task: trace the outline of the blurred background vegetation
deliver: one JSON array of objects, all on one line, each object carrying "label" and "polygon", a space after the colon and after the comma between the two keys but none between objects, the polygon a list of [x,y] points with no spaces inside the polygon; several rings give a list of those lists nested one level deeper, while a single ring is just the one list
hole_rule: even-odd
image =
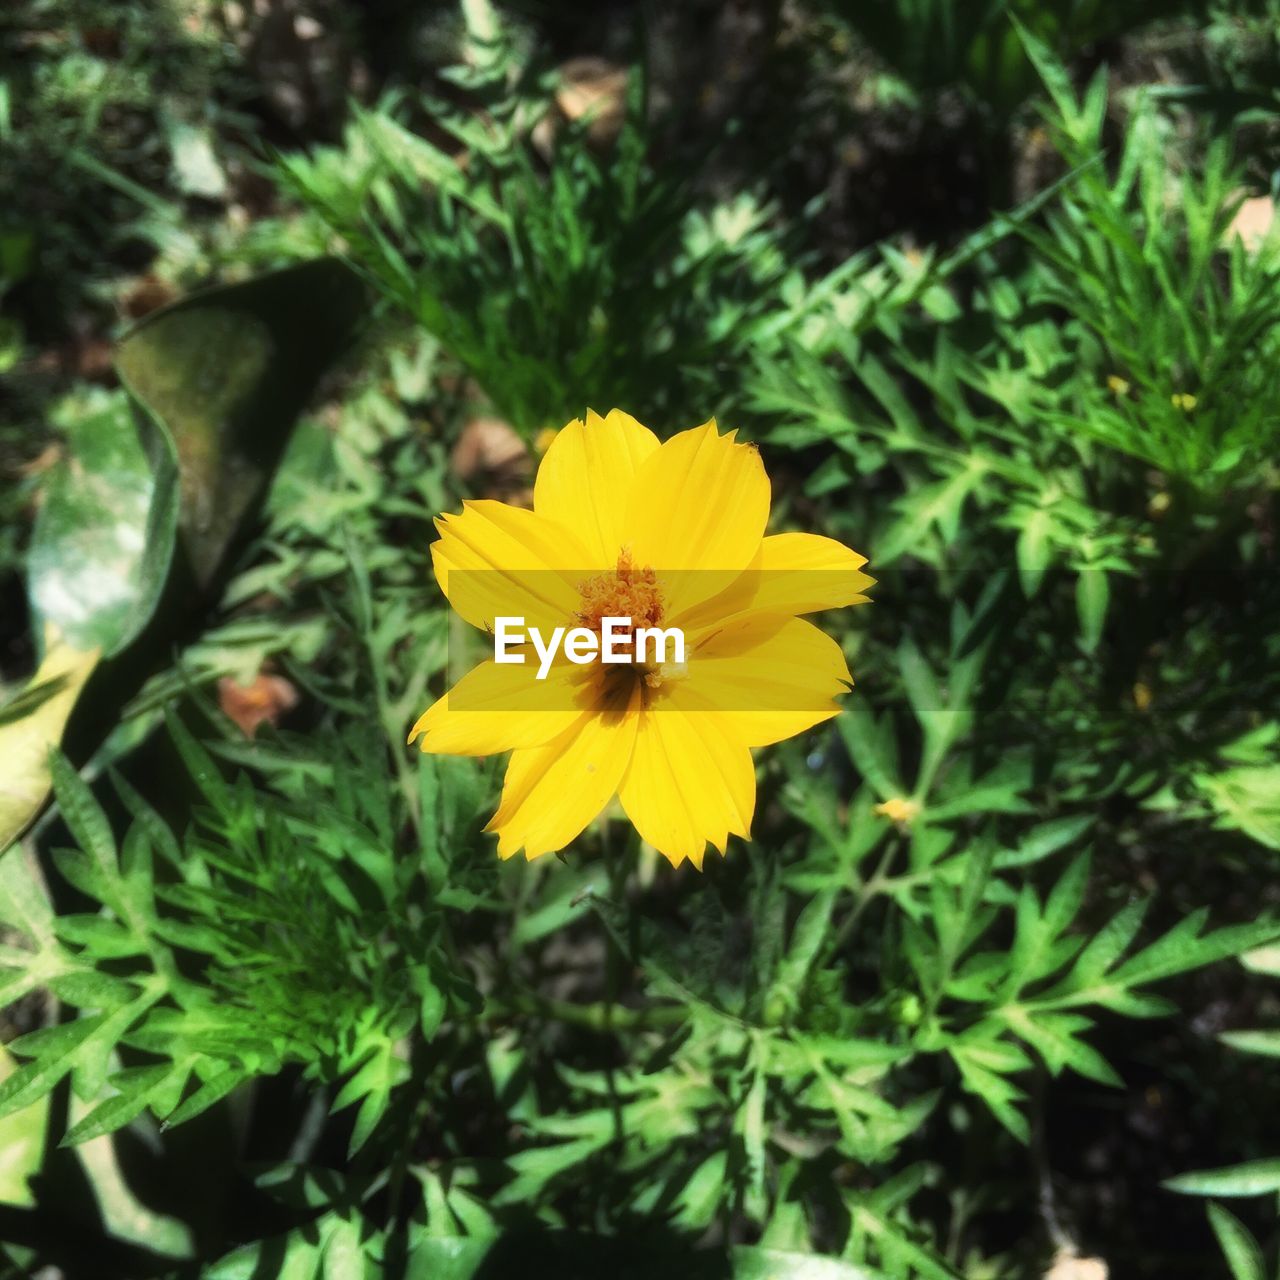
[{"label": "blurred background vegetation", "polygon": [[[0,29],[0,1277],[346,1277],[655,1274],[841,1280],[1275,1275],[1280,1153],[1276,851],[1280,850],[1280,230],[1280,6],[1273,0],[697,0],[599,4],[302,0],[9,0]],[[500,865],[482,829],[497,792],[493,762],[418,758],[402,746],[409,723],[444,686],[450,619],[429,571],[430,517],[476,495],[524,501],[549,430],[617,404],[665,435],[715,416],[759,444],[774,484],[775,527],[830,533],[870,556],[875,603],[827,621],[859,681],[838,722],[761,755],[756,838],[698,874],[666,867],[602,822],[558,860]]]}]

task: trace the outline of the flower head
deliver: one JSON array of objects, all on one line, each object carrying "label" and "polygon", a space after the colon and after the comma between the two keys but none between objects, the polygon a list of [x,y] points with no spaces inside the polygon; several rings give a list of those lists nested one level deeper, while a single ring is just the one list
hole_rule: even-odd
[{"label": "flower head", "polygon": [[411,731],[423,751],[481,756],[511,751],[499,808],[489,825],[505,858],[523,849],[528,858],[562,849],[616,797],[642,837],[672,861],[701,865],[708,841],[723,853],[730,834],[748,838],[756,800],[752,749],[790,737],[839,713],[834,698],[852,683],[840,645],[798,615],[866,601],[865,558],[832,539],[803,533],[765,535],[771,489],[757,450],[717,431],[714,420],[663,442],[633,418],[615,410],[573,421],[557,434],[539,465],[532,511],[493,501],[467,501],[461,514],[436,520],[439,539],[431,548],[437,580],[454,609],[472,626],[494,633],[500,619],[523,618],[531,628],[604,630],[604,619],[625,619],[624,640],[640,628],[675,628],[684,638],[683,660],[646,652],[638,637],[632,660],[583,664],[559,654],[542,669],[511,656],[483,661],[429,709]]}]

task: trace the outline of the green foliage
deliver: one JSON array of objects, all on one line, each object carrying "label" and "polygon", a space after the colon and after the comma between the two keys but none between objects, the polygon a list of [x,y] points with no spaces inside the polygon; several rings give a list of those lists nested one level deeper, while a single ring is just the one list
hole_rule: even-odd
[{"label": "green foliage", "polygon": [[[831,20],[788,6],[758,68],[748,40],[694,97],[673,93],[680,57],[628,66],[615,134],[551,104],[568,79],[558,38],[469,0],[457,14],[366,23],[358,6],[246,13],[254,59],[360,41],[363,104],[332,132],[247,128],[280,185],[265,195],[223,159],[245,142],[214,130],[239,82],[197,112],[180,89],[242,46],[127,15],[123,50],[94,54],[92,28],[56,27],[69,56],[6,71],[0,133],[32,162],[39,144],[65,155],[79,212],[36,227],[24,203],[0,227],[0,291],[29,305],[32,263],[84,262],[104,188],[147,215],[101,209],[115,234],[139,237],[167,282],[337,253],[383,303],[354,361],[325,378],[365,299],[332,258],[195,294],[135,326],[117,348],[126,384],[21,407],[66,435],[66,449],[14,488],[0,567],[25,549],[35,611],[0,635],[23,681],[43,621],[112,655],[91,688],[107,715],[72,719],[63,754],[47,762],[90,666],[40,674],[0,702],[5,841],[34,817],[29,836],[0,853],[0,1135],[0,1195],[24,1202],[22,1245],[0,1246],[0,1276],[61,1272],[330,1277],[703,1273],[743,1280],[1006,1280],[1045,1273],[1067,1236],[1091,1243],[1099,1205],[1212,1195],[1202,1239],[1238,1280],[1256,1280],[1274,1249],[1249,1201],[1280,1189],[1280,1167],[1264,1145],[1231,1150],[1225,1078],[1179,1057],[1191,1029],[1223,1025],[1221,1061],[1251,1054],[1261,1085],[1280,1050],[1269,1013],[1236,1019],[1235,956],[1249,1001],[1280,947],[1270,882],[1279,835],[1275,236],[1246,244],[1229,230],[1265,142],[1182,112],[1194,85],[1129,92],[1150,61],[1180,67],[1190,41],[1237,87],[1257,72],[1214,48],[1245,15],[1124,39],[1112,74],[1057,59],[1147,15],[1147,6],[883,4],[848,14],[860,70],[884,59],[904,78],[892,110],[830,68]],[[471,469],[458,440],[475,418],[503,418],[527,444],[584,409],[620,405],[665,434],[717,414],[760,447],[773,487],[774,528],[824,533],[870,554],[873,605],[823,618],[859,681],[835,722],[758,754],[754,836],[696,874],[667,868],[608,811],[560,859],[498,861],[482,827],[499,794],[499,763],[408,752],[406,729],[446,684],[458,626],[431,578],[432,519],[470,497],[521,494],[534,454]],[[842,181],[870,182],[901,215],[914,196],[832,147],[829,190],[813,191],[805,143],[742,137],[731,90],[786,104],[776,133],[859,117],[868,147],[957,81],[988,105],[980,149],[999,208],[876,245],[842,223]],[[1175,1097],[1159,1157],[1212,1148],[1159,1192],[1156,1172],[1097,1168],[1080,1117],[1128,1135],[1147,1094]],[[241,238],[177,229],[175,198],[264,209]],[[163,577],[174,545],[200,590]],[[1169,1271],[1160,1241],[1145,1240],[1144,1275]],[[149,52],[172,38],[172,76]]]},{"label": "green foliage", "polygon": [[354,115],[342,148],[281,159],[282,176],[291,191],[318,213],[359,268],[466,367],[506,419],[523,432],[560,425],[587,406],[625,404],[655,421],[682,420],[696,403],[704,413],[731,400],[724,379],[758,340],[772,337],[762,303],[784,278],[788,266],[770,209],[746,192],[714,208],[698,208],[690,180],[653,172],[640,111],[640,81],[634,80],[619,138],[601,150],[586,127],[559,126],[544,167],[529,141],[531,102],[519,92],[499,98],[482,123],[434,99],[411,104],[451,133],[445,148],[412,133],[398,118],[409,113],[395,100]]},{"label": "green foliage", "polygon": [[[170,1125],[189,1121],[248,1079],[298,1061],[320,1082],[345,1081],[331,1103],[335,1111],[360,1103],[349,1142],[353,1151],[364,1145],[410,1070],[405,1039],[412,1029],[428,1038],[441,1023],[452,991],[466,993],[441,967],[431,909],[413,901],[422,888],[420,868],[387,859],[391,815],[377,791],[360,790],[355,744],[338,745],[334,767],[352,786],[320,803],[305,787],[295,806],[263,803],[243,777],[230,784],[176,719],[169,728],[208,808],[183,843],[123,778],[116,785],[134,819],[119,847],[101,806],[64,760],[54,764],[59,809],[79,847],[56,855],[59,876],[100,908],[47,919],[21,901],[4,904],[5,917],[34,951],[35,960],[12,948],[6,954],[5,996],[12,1000],[43,984],[80,1012],[70,1023],[21,1036],[9,1047],[27,1062],[0,1086],[0,1116],[20,1111],[70,1075],[77,1097],[98,1102],[62,1139],[72,1145],[117,1130],[147,1110]],[[157,881],[157,859],[173,875]],[[115,1065],[117,1052],[131,1065]]]},{"label": "green foliage", "polygon": [[827,0],[828,7],[843,20],[917,92],[960,85],[992,111],[1008,114],[1035,86],[1035,71],[1019,36],[1019,19],[1038,36],[1065,56],[1118,30],[1131,29],[1169,7],[1158,0],[1124,0],[1107,4],[1104,0],[1051,0],[1035,4],[1027,0],[898,0],[852,5],[844,0]]}]

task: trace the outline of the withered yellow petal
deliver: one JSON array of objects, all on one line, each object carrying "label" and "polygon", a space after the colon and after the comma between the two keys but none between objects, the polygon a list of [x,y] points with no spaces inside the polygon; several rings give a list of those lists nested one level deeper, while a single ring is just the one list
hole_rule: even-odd
[{"label": "withered yellow petal", "polygon": [[677,866],[687,859],[700,869],[708,841],[723,854],[730,833],[748,838],[755,804],[755,773],[750,753],[739,737],[727,732],[715,713],[688,713],[673,702],[661,699],[641,712],[632,758],[619,788],[619,798],[627,815],[642,837]]},{"label": "withered yellow petal", "polygon": [[534,511],[570,528],[589,555],[578,569],[613,568],[624,540],[624,522],[634,478],[643,461],[660,447],[655,434],[623,411],[613,409],[604,418],[590,410],[585,421],[574,419],[556,435],[538,469],[534,492]]}]

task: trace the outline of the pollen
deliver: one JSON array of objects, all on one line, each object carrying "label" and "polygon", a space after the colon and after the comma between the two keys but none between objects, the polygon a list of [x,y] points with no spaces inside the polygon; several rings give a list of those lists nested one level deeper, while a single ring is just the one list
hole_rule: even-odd
[{"label": "pollen", "polygon": [[619,555],[615,570],[599,573],[577,584],[582,606],[575,615],[580,625],[598,632],[605,617],[630,618],[632,627],[656,627],[661,623],[664,611],[662,594],[653,567],[636,567],[628,548],[623,548]]}]

